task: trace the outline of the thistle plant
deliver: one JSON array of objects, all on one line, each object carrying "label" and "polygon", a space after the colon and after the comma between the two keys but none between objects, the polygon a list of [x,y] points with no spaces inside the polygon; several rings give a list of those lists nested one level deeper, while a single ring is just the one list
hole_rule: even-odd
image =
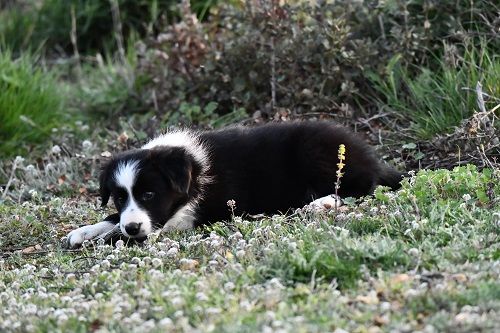
[{"label": "thistle plant", "polygon": [[345,162],[345,154],[346,152],[345,145],[340,143],[338,151],[338,155],[339,163],[337,163],[337,168],[336,175],[337,177],[335,185],[335,194],[338,198],[338,191],[340,187],[341,183],[341,179],[344,174],[342,171],[345,165],[344,160]]}]

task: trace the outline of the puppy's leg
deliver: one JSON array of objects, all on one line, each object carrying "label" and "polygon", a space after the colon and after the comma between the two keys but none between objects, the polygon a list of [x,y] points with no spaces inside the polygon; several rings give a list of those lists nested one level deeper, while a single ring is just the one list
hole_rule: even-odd
[{"label": "puppy's leg", "polygon": [[104,221],[91,225],[84,226],[70,232],[66,237],[66,247],[72,249],[80,247],[85,240],[90,240],[100,238],[104,239],[106,241],[110,239],[120,233],[119,224],[119,214],[114,214],[105,218]]},{"label": "puppy's leg", "polygon": [[309,203],[307,206],[315,210],[327,210],[334,209],[339,207],[343,204],[341,198],[335,195],[336,194],[332,194],[317,199]]}]

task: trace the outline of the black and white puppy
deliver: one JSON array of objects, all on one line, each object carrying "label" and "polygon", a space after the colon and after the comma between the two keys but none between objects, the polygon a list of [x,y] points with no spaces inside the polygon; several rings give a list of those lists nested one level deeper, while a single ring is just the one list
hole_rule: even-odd
[{"label": "black and white puppy", "polygon": [[381,163],[369,146],[346,129],[327,122],[294,122],[289,123],[272,123],[252,128],[236,127],[213,131],[198,132],[183,130],[166,133],[152,140],[141,148],[124,152],[115,156],[104,166],[100,179],[100,191],[103,206],[112,198],[118,213],[109,216],[103,222],[78,228],[67,235],[67,246],[74,249],[87,240],[98,238],[108,239],[113,235],[141,241],[156,229],[184,230],[230,218],[231,212],[227,205],[228,199],[236,202],[235,214],[272,214],[303,206],[313,200],[333,193],[337,169],[339,144],[347,146],[344,173],[338,194],[342,197],[358,197],[370,194],[378,184],[397,189],[403,174]]}]

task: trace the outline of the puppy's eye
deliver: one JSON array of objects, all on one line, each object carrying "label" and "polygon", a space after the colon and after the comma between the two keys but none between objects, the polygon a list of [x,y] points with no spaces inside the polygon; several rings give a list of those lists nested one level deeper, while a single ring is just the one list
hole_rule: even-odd
[{"label": "puppy's eye", "polygon": [[146,192],[142,194],[140,198],[141,198],[142,201],[148,201],[153,199],[155,195],[155,193],[153,192]]},{"label": "puppy's eye", "polygon": [[127,197],[125,195],[121,195],[117,197],[117,201],[120,205],[124,205],[126,203]]}]

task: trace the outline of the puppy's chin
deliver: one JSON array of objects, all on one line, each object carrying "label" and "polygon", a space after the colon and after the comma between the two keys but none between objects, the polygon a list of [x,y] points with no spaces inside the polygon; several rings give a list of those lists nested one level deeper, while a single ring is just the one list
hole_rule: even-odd
[{"label": "puppy's chin", "polygon": [[163,226],[153,226],[150,232],[141,233],[138,235],[124,235],[127,237],[136,241],[141,242],[145,241],[147,239],[152,236],[156,236],[160,233],[163,228]]},{"label": "puppy's chin", "polygon": [[123,237],[124,236],[127,238],[139,243],[143,242],[149,237],[146,235],[134,235],[136,236],[126,235],[124,233]]},{"label": "puppy's chin", "polygon": [[145,236],[140,236],[138,237],[134,237],[133,239],[139,242],[143,242],[149,237]]},{"label": "puppy's chin", "polygon": [[126,232],[127,231],[121,230],[122,235],[130,239],[137,240],[137,241],[141,241],[147,239],[148,235],[148,233],[144,233],[142,232],[137,235],[131,235]]}]

